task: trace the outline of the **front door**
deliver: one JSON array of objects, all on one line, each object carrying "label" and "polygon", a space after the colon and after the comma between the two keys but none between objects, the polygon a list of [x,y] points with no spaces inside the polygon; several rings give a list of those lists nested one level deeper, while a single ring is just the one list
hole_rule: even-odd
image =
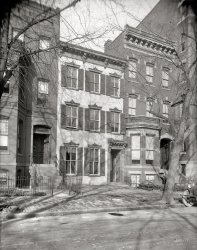
[{"label": "front door", "polygon": [[120,180],[120,150],[118,150],[112,149],[111,152],[111,163],[110,178],[110,182],[119,182]]},{"label": "front door", "polygon": [[42,164],[49,163],[49,135],[41,134],[34,134],[33,143],[33,160],[35,164]]}]

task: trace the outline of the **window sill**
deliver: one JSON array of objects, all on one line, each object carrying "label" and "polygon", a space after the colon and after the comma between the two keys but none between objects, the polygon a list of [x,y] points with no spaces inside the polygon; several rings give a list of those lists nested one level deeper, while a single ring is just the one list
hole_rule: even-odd
[{"label": "window sill", "polygon": [[90,91],[91,94],[101,95],[101,93],[99,92]]},{"label": "window sill", "polygon": [[80,129],[73,127],[65,127],[65,129],[70,130],[75,130],[76,131]]},{"label": "window sill", "polygon": [[89,132],[94,133],[101,133],[100,129],[99,131],[89,130]]},{"label": "window sill", "polygon": [[73,90],[78,91],[79,90],[77,86],[77,88],[67,87],[63,86],[66,88],[70,90]]},{"label": "window sill", "polygon": [[116,135],[120,135],[120,132],[111,132],[111,133]]},{"label": "window sill", "polygon": [[100,177],[100,174],[89,174],[90,177]]},{"label": "window sill", "polygon": [[0,150],[0,154],[10,155],[8,154],[10,154],[8,150]]},{"label": "window sill", "polygon": [[119,96],[115,96],[111,95],[111,97],[117,99],[121,99],[121,97]]}]

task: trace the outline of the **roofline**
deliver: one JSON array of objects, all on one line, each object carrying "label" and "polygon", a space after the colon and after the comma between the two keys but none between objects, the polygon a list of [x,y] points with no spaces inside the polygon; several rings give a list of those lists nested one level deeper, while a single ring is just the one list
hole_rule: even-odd
[{"label": "roofline", "polygon": [[127,60],[124,59],[119,57],[113,56],[107,54],[96,50],[90,49],[77,45],[62,41],[60,41],[60,49],[65,50],[67,50],[72,49],[80,52],[84,54],[85,53],[93,55],[99,57],[105,61],[106,60],[110,60],[110,61],[113,65],[114,63],[115,62],[122,65],[127,63]]}]

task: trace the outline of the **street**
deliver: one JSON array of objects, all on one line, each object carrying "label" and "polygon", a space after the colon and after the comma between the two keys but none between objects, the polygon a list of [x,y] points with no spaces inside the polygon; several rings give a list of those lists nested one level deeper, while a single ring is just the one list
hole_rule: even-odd
[{"label": "street", "polygon": [[142,210],[114,213],[104,213],[90,214],[46,217],[23,219],[18,219],[2,222],[1,229],[1,250],[16,249],[32,249],[46,250],[59,249],[82,249],[86,250],[91,249],[131,249],[138,250],[143,249],[145,250],[150,249],[161,250],[166,249],[170,250],[183,249],[192,250],[196,249],[197,243],[197,208],[175,208],[160,210]]}]

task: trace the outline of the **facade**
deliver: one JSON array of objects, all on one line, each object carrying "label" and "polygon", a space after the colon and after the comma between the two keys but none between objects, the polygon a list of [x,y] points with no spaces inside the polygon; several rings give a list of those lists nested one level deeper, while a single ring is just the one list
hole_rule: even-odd
[{"label": "facade", "polygon": [[86,49],[82,47],[61,42],[61,56],[59,62],[59,75],[57,116],[57,154],[59,157],[59,168],[60,174],[64,179],[67,175],[72,176],[82,176],[82,184],[104,184],[114,181],[123,181],[123,174],[124,151],[126,144],[124,140],[125,130],[125,116],[123,112],[125,91],[124,70],[127,61],[96,51]]},{"label": "facade", "polygon": [[[13,66],[18,60],[18,65],[14,73],[9,82],[6,86],[7,88],[1,99],[0,122],[0,172],[2,178],[8,176],[11,178],[29,176],[30,166],[34,163],[39,170],[40,175],[50,175],[50,172],[54,172],[56,156],[55,152],[56,148],[56,127],[57,83],[58,61],[56,51],[52,50],[46,51],[47,48],[55,46],[59,39],[59,17],[57,14],[52,20],[39,23],[34,26],[21,35],[15,43],[10,53],[8,67]],[[28,22],[39,13],[42,13],[46,7],[34,2],[29,2],[19,9],[15,9],[10,21],[9,34],[10,41],[26,24],[25,20]],[[22,56],[20,53],[20,59],[18,51],[23,51]],[[51,13],[55,10],[51,9]]]},{"label": "facade", "polygon": [[[190,71],[192,65],[195,60],[196,52],[196,45],[195,41],[196,37],[196,3],[192,0],[160,0],[153,10],[152,10],[136,28],[141,29],[153,34],[157,34],[165,38],[170,39],[176,42],[176,50],[179,59],[175,64],[180,66],[180,68],[176,67],[177,75],[177,81],[175,95],[177,94],[177,100],[175,97],[172,105],[175,113],[175,122],[179,123],[183,105],[181,99],[186,88],[187,76],[183,73],[185,72],[189,73],[188,76],[189,81],[192,81],[194,72],[193,73],[194,68]],[[197,170],[196,166],[197,162],[197,153],[196,142],[197,136],[195,126],[197,120],[196,113],[197,115],[196,104],[196,90],[195,90],[191,101],[190,110],[190,118],[188,121],[188,126],[193,126],[192,132],[185,139],[183,147],[183,151],[180,156],[180,172],[187,177],[190,178],[197,175]]]},{"label": "facade", "polygon": [[127,146],[125,150],[125,164],[124,166],[125,178],[130,178],[127,180],[135,185],[143,181],[149,180],[157,182],[159,178],[160,169],[168,169],[171,142],[173,138],[170,127],[164,117],[171,118],[174,114],[171,108],[171,102],[174,92],[173,85],[176,80],[173,63],[175,51],[174,47],[174,43],[168,40],[141,30],[131,27],[127,25],[122,33],[113,41],[108,41],[105,47],[105,52],[110,55],[117,54],[127,60],[128,66],[125,72],[125,79],[126,85],[125,90],[124,112],[126,116],[126,136]]}]

